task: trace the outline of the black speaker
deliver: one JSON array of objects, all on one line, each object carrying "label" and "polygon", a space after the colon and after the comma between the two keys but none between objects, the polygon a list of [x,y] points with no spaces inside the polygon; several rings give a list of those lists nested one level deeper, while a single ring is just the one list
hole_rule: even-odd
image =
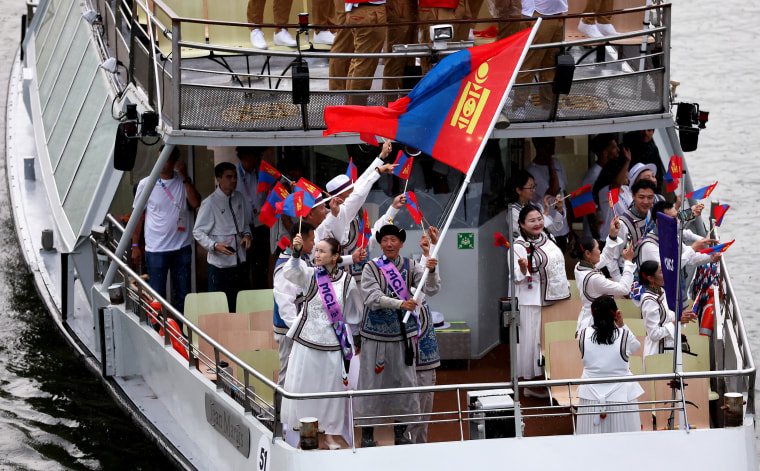
[{"label": "black speaker", "polygon": [[308,63],[302,59],[298,59],[294,61],[292,69],[292,96],[294,104],[308,104],[310,100],[309,75]]},{"label": "black speaker", "polygon": [[552,85],[552,90],[554,94],[569,94],[572,86],[575,66],[575,61],[572,55],[564,53],[557,53],[555,56],[555,76]]},{"label": "black speaker", "polygon": [[136,127],[136,124],[131,122],[125,122],[118,125],[115,139],[114,152],[114,169],[124,171],[131,171],[135,165],[137,149],[138,139],[128,137],[132,127]]},{"label": "black speaker", "polygon": [[692,128],[682,127],[678,128],[680,144],[683,152],[691,152],[696,150],[698,145],[699,128]]}]

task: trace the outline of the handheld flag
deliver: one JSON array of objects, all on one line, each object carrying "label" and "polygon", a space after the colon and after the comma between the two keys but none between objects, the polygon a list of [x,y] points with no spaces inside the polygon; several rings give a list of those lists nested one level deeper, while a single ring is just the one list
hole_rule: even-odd
[{"label": "handheld flag", "polygon": [[616,204],[619,200],[619,188],[616,188],[609,191],[608,191],[607,195],[610,208],[614,210],[615,203]]},{"label": "handheld flag", "polygon": [[379,147],[380,145],[376,138],[374,134],[370,133],[360,133],[360,140],[361,140],[366,143],[374,146]]},{"label": "handheld flag", "polygon": [[573,213],[576,218],[595,212],[597,208],[593,198],[591,185],[588,184],[573,192],[569,195],[572,208],[573,208]]},{"label": "handheld flag", "polygon": [[351,156],[350,158],[349,165],[346,174],[349,178],[352,183],[355,183],[358,177],[357,176],[358,173],[357,168],[353,162],[353,160]]},{"label": "handheld flag", "polygon": [[671,157],[666,174],[663,179],[666,183],[666,192],[673,192],[677,190],[680,178],[683,176],[683,162],[681,156],[675,155]]},{"label": "handheld flag", "polygon": [[726,251],[736,240],[732,240],[732,241],[725,243],[715,245],[715,246],[700,250],[699,253],[705,254],[722,253]]},{"label": "handheld flag", "polygon": [[730,207],[730,205],[724,204],[725,205],[720,205],[715,207],[714,211],[714,215],[716,220],[716,226],[720,226],[727,211]]},{"label": "handheld flag", "polygon": [[324,135],[347,132],[372,133],[413,147],[466,174],[477,155],[482,142],[490,128],[494,116],[500,111],[502,99],[520,63],[520,59],[531,35],[531,30],[527,29],[502,40],[462,50],[445,57],[420,81],[408,95],[384,107],[346,106],[329,106],[324,108],[324,117],[327,128]]},{"label": "handheld flag", "polygon": [[310,195],[314,198],[318,198],[322,194],[322,190],[320,188],[304,178],[300,178],[296,184],[296,188],[300,188]]},{"label": "handheld flag", "polygon": [[368,215],[365,207],[358,237],[357,247],[361,248],[365,248],[368,246],[371,236],[371,228],[369,224]]},{"label": "handheld flag", "polygon": [[289,192],[281,183],[277,182],[262,206],[259,216],[259,221],[271,228],[276,222],[279,217],[279,213],[277,212],[276,205],[284,200],[288,196]]},{"label": "handheld flag", "polygon": [[277,245],[282,251],[286,250],[289,246],[291,242],[289,238],[287,236],[283,236],[278,242]]},{"label": "handheld flag", "polygon": [[494,235],[495,239],[494,246],[503,246],[508,249],[509,248],[509,244],[504,235],[498,232],[495,232]]},{"label": "handheld flag", "polygon": [[408,179],[410,175],[411,169],[413,162],[413,157],[409,157],[401,150],[400,150],[394,163],[397,167],[394,167],[393,174],[403,179]]},{"label": "handheld flag", "polygon": [[282,203],[277,203],[276,207],[279,213],[282,213],[292,217],[306,217],[315,203],[315,199],[310,194],[303,191],[298,191],[286,197]]},{"label": "handheld flag", "polygon": [[405,195],[407,201],[406,206],[411,216],[415,222],[415,224],[421,224],[422,218],[422,214],[419,209],[417,202],[416,197],[413,191],[408,191]]},{"label": "handheld flag", "polygon": [[261,193],[269,191],[277,182],[281,176],[281,174],[277,169],[267,162],[262,160],[260,166],[258,177],[257,193]]},{"label": "handheld flag", "polygon": [[711,194],[719,182],[716,181],[715,183],[706,187],[701,188],[685,195],[685,198],[700,200],[707,198]]}]

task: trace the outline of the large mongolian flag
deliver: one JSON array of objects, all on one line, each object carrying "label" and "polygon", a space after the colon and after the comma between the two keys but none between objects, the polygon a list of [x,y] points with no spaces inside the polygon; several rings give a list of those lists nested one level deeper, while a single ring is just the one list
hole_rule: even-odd
[{"label": "large mongolian flag", "polygon": [[520,66],[520,59],[531,35],[531,30],[527,29],[514,35],[496,42],[459,51],[444,58],[422,79],[408,95],[384,107],[346,106],[327,106],[324,111],[324,117],[327,128],[324,135],[346,132],[370,133],[391,139],[417,149],[454,168],[467,173],[490,129],[493,118],[500,110],[502,99],[515,71]]}]

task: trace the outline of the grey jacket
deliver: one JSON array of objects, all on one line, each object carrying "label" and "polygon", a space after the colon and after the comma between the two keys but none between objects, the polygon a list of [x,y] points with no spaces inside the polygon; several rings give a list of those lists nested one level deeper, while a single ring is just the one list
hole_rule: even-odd
[{"label": "grey jacket", "polygon": [[[235,267],[239,261],[243,263],[246,259],[246,251],[240,244],[243,237],[250,234],[249,223],[250,225],[249,211],[247,210],[245,198],[241,192],[233,191],[228,197],[218,188],[202,202],[197,217],[193,234],[198,243],[208,251],[207,262],[219,268]],[[237,247],[237,254],[225,255],[215,250],[215,245],[220,242],[225,243],[231,247]],[[230,210],[230,202],[235,218]],[[237,221],[237,229],[234,222]]]}]

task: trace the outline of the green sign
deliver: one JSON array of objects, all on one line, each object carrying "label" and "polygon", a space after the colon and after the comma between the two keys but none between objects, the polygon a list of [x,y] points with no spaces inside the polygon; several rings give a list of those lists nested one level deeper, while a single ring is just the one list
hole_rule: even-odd
[{"label": "green sign", "polygon": [[474,249],[474,233],[470,232],[463,233],[457,233],[457,248],[461,250],[464,249]]}]

